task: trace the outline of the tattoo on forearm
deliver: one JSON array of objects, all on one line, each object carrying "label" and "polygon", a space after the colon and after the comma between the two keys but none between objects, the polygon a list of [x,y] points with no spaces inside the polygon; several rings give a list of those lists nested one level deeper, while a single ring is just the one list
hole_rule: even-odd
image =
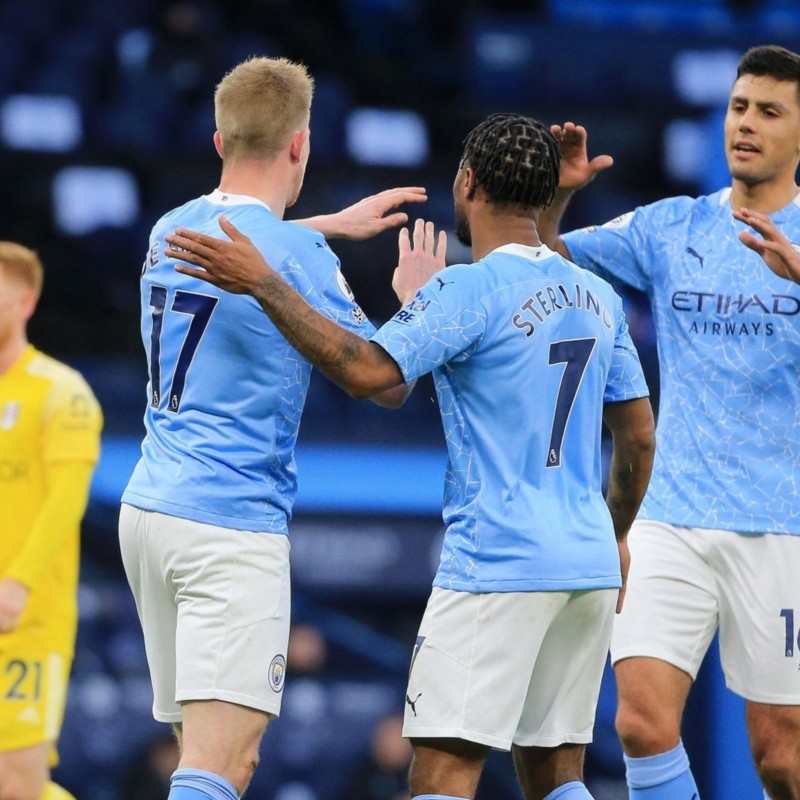
[{"label": "tattoo on forearm", "polygon": [[340,382],[345,381],[351,364],[363,357],[368,343],[358,336],[342,328],[335,323],[323,317],[309,305],[277,274],[271,274],[264,278],[254,295],[261,306],[292,346],[335,381]]}]

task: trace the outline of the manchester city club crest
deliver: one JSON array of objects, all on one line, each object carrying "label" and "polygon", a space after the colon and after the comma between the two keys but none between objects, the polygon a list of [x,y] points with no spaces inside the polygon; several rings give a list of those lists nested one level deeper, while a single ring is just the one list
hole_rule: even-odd
[{"label": "manchester city club crest", "polygon": [[272,659],[269,669],[269,679],[272,690],[277,693],[281,692],[284,684],[286,669],[286,660],[284,656],[279,654]]}]

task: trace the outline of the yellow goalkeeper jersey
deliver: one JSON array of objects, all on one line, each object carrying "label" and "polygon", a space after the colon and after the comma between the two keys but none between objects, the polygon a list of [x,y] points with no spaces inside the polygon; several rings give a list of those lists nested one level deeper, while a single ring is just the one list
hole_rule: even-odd
[{"label": "yellow goalkeeper jersey", "polygon": [[30,589],[28,601],[15,631],[0,637],[0,650],[6,649],[14,640],[35,641],[67,655],[72,652],[77,621],[77,587],[79,560],[80,520],[85,509],[91,466],[98,462],[102,413],[92,391],[79,373],[29,345],[15,364],[0,377],[0,578],[15,578]]}]

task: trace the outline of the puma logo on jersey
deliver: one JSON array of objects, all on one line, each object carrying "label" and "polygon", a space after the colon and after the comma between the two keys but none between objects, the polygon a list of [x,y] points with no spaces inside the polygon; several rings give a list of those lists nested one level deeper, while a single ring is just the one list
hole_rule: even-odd
[{"label": "puma logo on jersey", "polygon": [[454,281],[445,281],[441,278],[437,276],[436,280],[439,284],[439,291],[441,291],[446,285],[450,285],[454,283]]},{"label": "puma logo on jersey", "polygon": [[416,698],[412,701],[407,693],[405,700],[410,707],[416,718],[417,714],[416,709],[416,704],[420,697],[422,693],[419,693]]},{"label": "puma logo on jersey", "polygon": [[695,250],[691,247],[686,247],[685,252],[698,260],[700,264],[701,270],[704,266],[704,256],[702,256]]}]

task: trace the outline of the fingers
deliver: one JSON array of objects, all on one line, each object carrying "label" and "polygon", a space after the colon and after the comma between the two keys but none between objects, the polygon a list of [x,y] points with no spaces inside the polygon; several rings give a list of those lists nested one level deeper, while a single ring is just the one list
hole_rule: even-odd
[{"label": "fingers", "polygon": [[780,232],[769,216],[744,208],[733,212],[733,216],[737,219],[749,225],[763,236],[775,241],[782,241],[786,244],[790,243]]},{"label": "fingers", "polygon": [[433,257],[444,266],[447,246],[447,235],[443,229],[436,235],[434,222],[417,219],[414,224],[413,233],[411,239],[407,228],[403,228],[399,233],[398,244],[401,257],[415,251],[423,252]]},{"label": "fingers", "polygon": [[762,255],[764,240],[758,238],[752,234],[746,231],[739,232],[738,237],[743,244],[760,255]]},{"label": "fingers", "polygon": [[439,231],[436,253],[436,257],[437,263],[440,268],[444,268],[446,264],[447,236],[445,230]]},{"label": "fingers", "polygon": [[188,276],[199,279],[217,286],[221,285],[217,277],[210,272],[205,270],[188,267],[179,263],[174,266],[175,271]]},{"label": "fingers", "polygon": [[426,225],[425,221],[421,219],[416,219],[414,227],[412,240],[413,242],[413,250],[424,250]]},{"label": "fingers", "polygon": [[577,125],[570,121],[566,121],[562,126],[556,125],[551,125],[550,129],[556,139],[565,144],[579,144],[586,141],[587,135],[586,130],[583,126]]},{"label": "fingers", "polygon": [[610,168],[614,163],[613,158],[609,155],[602,155],[594,158],[589,162],[589,166],[594,173]]},{"label": "fingers", "polygon": [[410,201],[418,201],[426,198],[426,189],[423,187],[395,187],[380,192],[372,196],[375,198],[379,198],[388,197],[397,193],[408,196]]},{"label": "fingers", "polygon": [[403,225],[408,221],[408,215],[403,212],[396,212],[398,213],[391,214],[385,217],[381,217],[378,221],[380,225],[380,231],[378,232]]},{"label": "fingers", "polygon": [[[236,241],[250,242],[250,239],[243,234],[229,221],[225,215],[220,215],[218,222],[223,231],[231,240]],[[219,240],[213,240],[213,237],[206,237],[211,239],[215,242]]]},{"label": "fingers", "polygon": [[411,245],[408,228],[402,227],[398,236],[398,244],[399,254],[401,258],[408,255],[411,250]]}]

